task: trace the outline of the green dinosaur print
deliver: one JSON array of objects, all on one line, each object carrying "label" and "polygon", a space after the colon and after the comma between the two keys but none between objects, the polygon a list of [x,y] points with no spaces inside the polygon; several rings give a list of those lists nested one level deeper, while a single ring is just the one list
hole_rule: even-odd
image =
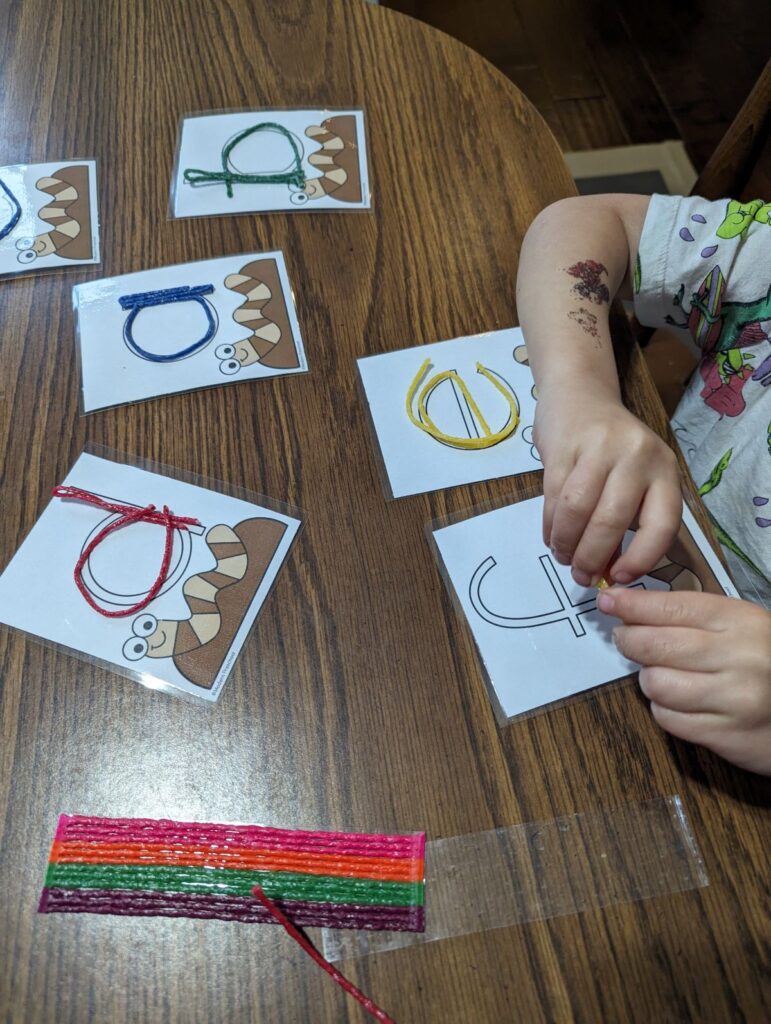
[{"label": "green dinosaur print", "polygon": [[724,239],[732,239],[738,237],[745,238],[750,226],[753,222],[771,224],[771,203],[766,203],[761,198],[745,203],[735,200],[729,200],[725,218],[716,231],[717,236]]},{"label": "green dinosaur print", "polygon": [[[766,582],[770,582],[763,572],[738,545],[715,518],[711,511],[707,508],[706,510],[720,543],[731,551]],[[703,497],[719,485],[733,453],[732,447],[720,458],[707,479],[698,489],[698,494]]]},{"label": "green dinosaur print", "polygon": [[728,381],[729,377],[738,374],[746,368],[752,369],[754,357],[752,354],[746,354],[739,348],[732,348],[725,353],[719,352],[716,354],[715,361],[719,376],[724,383]]},{"label": "green dinosaur print", "polygon": [[[740,369],[744,363],[737,348],[737,342],[745,329],[753,325],[771,319],[771,285],[766,295],[756,300],[746,302],[724,301],[716,313],[711,313],[705,301],[695,293],[691,296],[691,309],[698,310],[709,325],[722,321],[718,338],[711,348],[718,353],[735,353],[727,357],[734,371]],[[682,286],[674,302],[682,308],[682,300],[685,286]],[[677,326],[687,327],[687,322]]]},{"label": "green dinosaur print", "polygon": [[717,537],[721,544],[729,549],[763,580],[767,583],[771,583],[771,581],[727,533],[715,518],[709,510],[707,510],[708,515],[715,531]]},{"label": "green dinosaur print", "polygon": [[715,488],[721,481],[723,474],[729,463],[733,453],[732,447],[723,455],[713,469],[708,478],[698,489],[698,495],[703,496]]}]

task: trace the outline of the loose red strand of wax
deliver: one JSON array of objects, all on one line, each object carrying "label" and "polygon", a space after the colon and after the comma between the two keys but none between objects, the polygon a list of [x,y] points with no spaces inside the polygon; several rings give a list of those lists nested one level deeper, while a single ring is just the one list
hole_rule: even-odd
[{"label": "loose red strand of wax", "polygon": [[[172,514],[166,505],[160,513],[153,504],[140,508],[109,502],[92,493],[76,487],[58,486],[52,492],[54,497],[83,501],[110,512],[118,514],[119,518],[106,525],[89,543],[79,557],[74,570],[74,580],[79,591],[90,607],[105,617],[120,618],[136,614],[153,601],[160,591],[167,577],[173,546],[174,529],[186,529],[193,525],[201,526],[200,521],[192,517],[183,517]],[[135,522],[144,522],[164,526],[166,531],[163,557],[158,575],[143,600],[127,609],[115,611],[105,609],[97,604],[82,579],[82,571],[88,559],[96,547],[111,533]]]},{"label": "loose red strand of wax", "polygon": [[365,1010],[383,1024],[395,1024],[394,1020],[390,1017],[362,992],[347,979],[319,953],[304,934],[292,923],[275,903],[267,897],[260,885],[255,885],[252,890],[253,894],[290,935],[317,964],[333,978],[345,991],[359,1002]]}]

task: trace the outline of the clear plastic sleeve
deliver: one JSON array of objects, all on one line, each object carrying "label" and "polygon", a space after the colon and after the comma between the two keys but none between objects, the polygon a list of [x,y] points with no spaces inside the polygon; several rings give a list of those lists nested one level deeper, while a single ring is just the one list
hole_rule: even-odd
[{"label": "clear plastic sleeve", "polygon": [[186,113],[180,117],[170,191],[169,219],[277,212],[347,211],[371,209],[372,203],[364,111],[360,108],[340,109],[309,108],[275,109],[256,110],[230,109]]},{"label": "clear plastic sleeve", "polygon": [[74,158],[28,164],[0,166],[0,279],[100,264],[99,214],[97,192],[97,162],[91,158]]},{"label": "clear plastic sleeve", "polygon": [[77,355],[81,382],[81,414],[159,398],[172,394],[306,373],[308,366],[290,276],[281,250],[237,254],[151,269],[80,284],[73,289]]},{"label": "clear plastic sleeve", "polygon": [[529,822],[479,833],[429,841],[426,848],[426,930],[422,933],[322,931],[324,956],[332,962],[439,940],[552,918],[704,887],[710,884],[699,848],[679,794],[643,802],[567,815],[545,821]]},{"label": "clear plastic sleeve", "polygon": [[[579,586],[543,543],[541,532],[543,499],[538,497],[511,504],[493,502],[429,524],[426,529],[444,582],[458,613],[471,629],[484,679],[499,725],[538,714],[587,697],[593,689],[619,680],[622,686],[639,666],[623,657],[613,642],[612,630],[616,620],[597,612],[598,588]],[[630,586],[658,590],[698,590],[738,597],[734,586],[687,506],[678,538],[659,564]]]},{"label": "clear plastic sleeve", "polygon": [[[69,493],[52,498],[0,577],[0,623],[149,688],[208,703],[216,702],[303,526],[300,511],[282,503],[234,486],[91,445],[79,458],[64,482]],[[162,519],[166,512],[193,522],[185,526]],[[162,586],[146,604],[155,580]],[[155,519],[138,516],[155,506]]]}]

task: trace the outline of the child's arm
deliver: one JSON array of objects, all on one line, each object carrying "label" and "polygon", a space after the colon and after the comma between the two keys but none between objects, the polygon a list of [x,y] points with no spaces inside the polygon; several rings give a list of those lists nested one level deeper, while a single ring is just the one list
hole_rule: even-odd
[{"label": "child's arm", "polygon": [[610,566],[612,579],[624,584],[650,570],[671,545],[681,521],[681,496],[676,458],[664,442],[622,406],[608,326],[609,303],[617,291],[628,281],[628,268],[634,265],[649,198],[620,195],[565,199],[544,210],[532,224],[523,242],[517,285],[518,310],[538,391],[534,438],[544,464],[544,539],[562,564],[572,564],[574,577],[583,586],[597,581],[614,556],[628,527],[637,520],[639,528],[627,551]]}]

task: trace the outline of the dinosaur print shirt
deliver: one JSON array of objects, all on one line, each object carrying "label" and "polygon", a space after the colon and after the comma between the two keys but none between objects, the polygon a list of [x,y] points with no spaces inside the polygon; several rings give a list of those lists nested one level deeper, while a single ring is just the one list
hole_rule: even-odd
[{"label": "dinosaur print shirt", "polygon": [[711,202],[699,198],[653,195],[644,224],[634,276],[635,312],[641,323],[655,327],[669,326],[686,330],[701,352],[701,360],[672,419],[672,426],[707,509],[741,595],[771,608],[771,204],[758,200],[745,204],[730,199]]}]

